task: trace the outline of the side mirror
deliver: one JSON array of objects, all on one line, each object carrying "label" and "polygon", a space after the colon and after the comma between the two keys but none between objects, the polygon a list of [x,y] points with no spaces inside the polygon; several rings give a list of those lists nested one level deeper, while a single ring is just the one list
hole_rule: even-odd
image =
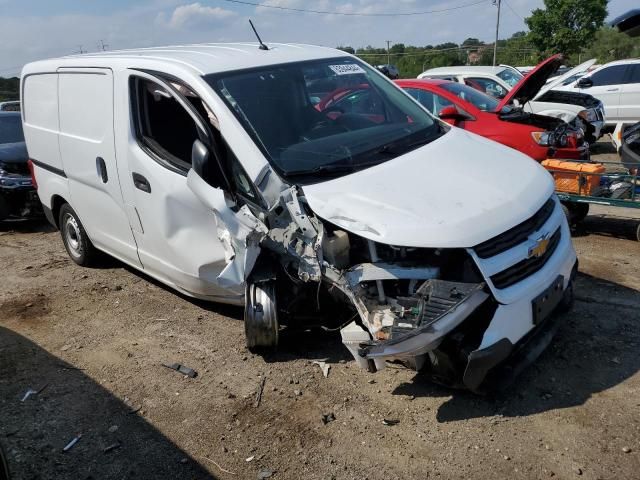
[{"label": "side mirror", "polygon": [[209,185],[216,188],[222,188],[226,183],[226,178],[215,156],[212,156],[208,147],[200,140],[196,139],[193,143],[191,160],[192,166],[192,170]]},{"label": "side mirror", "polygon": [[593,86],[593,82],[590,78],[586,77],[587,78],[583,77],[578,80],[578,81],[576,85],[578,88],[589,88]]},{"label": "side mirror", "polygon": [[473,120],[473,117],[465,112],[460,110],[455,106],[451,105],[443,108],[439,113],[439,118],[446,121],[449,120],[455,122],[463,121],[468,120]]},{"label": "side mirror", "polygon": [[203,142],[198,139],[193,142],[192,148],[191,161],[193,170],[199,176],[205,180],[208,180],[209,166],[209,155],[210,157],[209,149],[205,146]]}]

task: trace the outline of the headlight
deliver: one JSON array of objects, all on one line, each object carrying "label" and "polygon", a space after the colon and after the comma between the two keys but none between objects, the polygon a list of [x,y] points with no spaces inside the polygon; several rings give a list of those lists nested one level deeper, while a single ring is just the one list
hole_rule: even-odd
[{"label": "headlight", "polygon": [[550,146],[555,142],[555,138],[552,132],[548,132],[532,132],[531,135],[534,141],[538,144],[542,146]]},{"label": "headlight", "polygon": [[588,110],[583,110],[578,113],[578,116],[584,120],[584,121],[591,122],[597,121],[597,115],[595,111],[596,110],[590,109]]}]

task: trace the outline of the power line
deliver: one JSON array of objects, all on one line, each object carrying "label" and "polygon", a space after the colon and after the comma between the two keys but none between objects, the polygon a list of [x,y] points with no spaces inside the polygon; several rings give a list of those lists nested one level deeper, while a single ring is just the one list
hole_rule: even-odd
[{"label": "power line", "polygon": [[486,0],[482,0],[447,8],[424,11],[399,13],[383,12],[385,13],[367,13],[347,12],[327,11],[306,9],[265,4],[243,0],[223,0],[225,2],[280,10],[301,13],[308,13],[329,15],[352,16],[386,17],[420,15],[445,12],[466,8],[485,3],[488,1]]},{"label": "power line", "polygon": [[506,0],[502,0],[511,12],[519,18],[524,22],[525,22],[525,19],[517,12],[516,12]]}]

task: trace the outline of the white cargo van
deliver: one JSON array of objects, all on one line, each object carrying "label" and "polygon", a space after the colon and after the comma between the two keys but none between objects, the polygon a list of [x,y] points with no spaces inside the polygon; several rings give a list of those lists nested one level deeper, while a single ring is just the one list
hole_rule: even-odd
[{"label": "white cargo van", "polygon": [[98,251],[105,252],[190,296],[244,306],[248,347],[275,347],[282,327],[308,322],[341,329],[343,340],[360,365],[373,370],[383,368],[386,360],[400,360],[441,380],[479,391],[488,373],[499,372],[496,366],[526,345],[539,352],[557,326],[554,308],[570,305],[577,264],[570,233],[548,172],[523,154],[441,122],[371,66],[343,52],[314,46],[275,44],[266,49],[250,43],[177,46],[67,57],[25,65],[21,79],[24,131],[40,198],[51,222],[60,229],[67,252],[78,265],[91,265]]}]

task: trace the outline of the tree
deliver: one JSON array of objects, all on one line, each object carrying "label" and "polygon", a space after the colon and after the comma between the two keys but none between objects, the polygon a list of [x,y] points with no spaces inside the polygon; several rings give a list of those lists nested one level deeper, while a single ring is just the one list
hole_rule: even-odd
[{"label": "tree", "polygon": [[597,30],[602,26],[607,15],[607,0],[544,0],[546,9],[536,9],[525,21],[530,30],[529,38],[535,47],[544,55],[559,53],[567,55],[579,52],[583,47],[588,45],[594,40]]},{"label": "tree", "polygon": [[[633,38],[613,28],[604,26],[596,34],[595,41],[582,51],[581,59],[597,58],[598,63],[606,63],[611,61],[640,56],[640,38]],[[578,59],[572,57],[572,63],[578,63]]]}]

